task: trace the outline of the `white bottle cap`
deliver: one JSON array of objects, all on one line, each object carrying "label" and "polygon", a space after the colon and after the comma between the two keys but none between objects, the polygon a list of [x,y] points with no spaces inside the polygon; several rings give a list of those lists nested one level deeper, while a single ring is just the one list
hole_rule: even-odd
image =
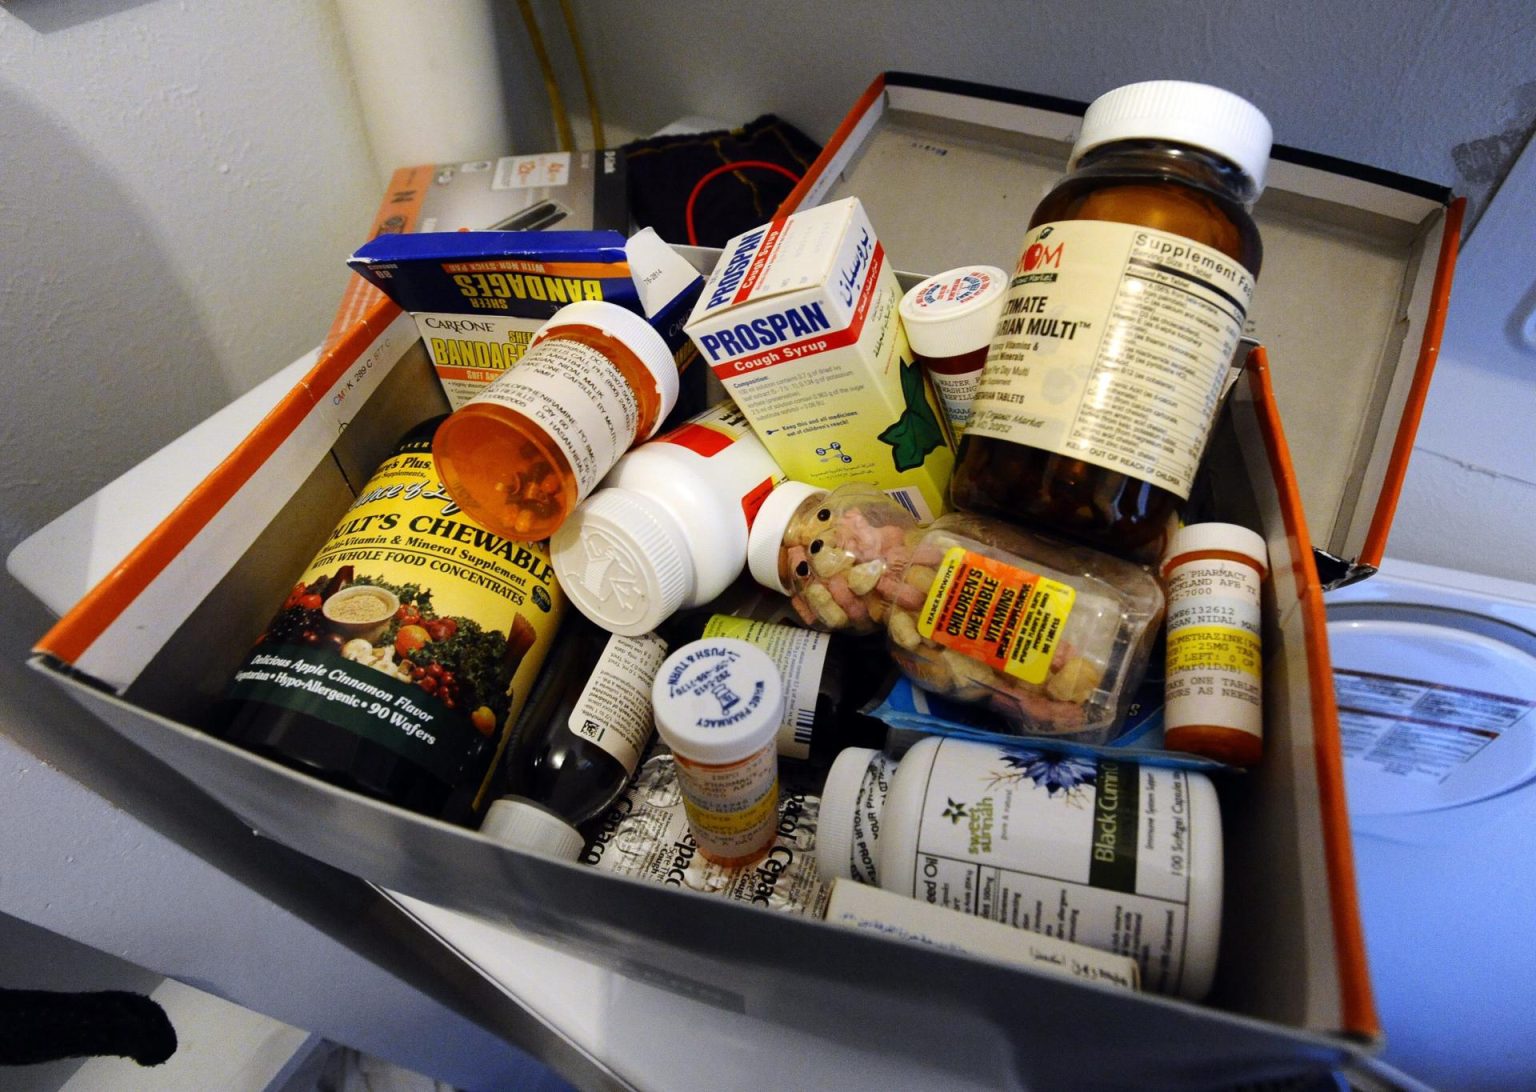
[{"label": "white bottle cap", "polygon": [[736,638],[718,637],[691,642],[677,649],[662,663],[651,691],[658,735],[681,758],[710,766],[737,762],[774,743],[781,723],[784,700],[782,678],[775,662],[757,646]]},{"label": "white bottle cap", "polygon": [[[818,873],[825,883],[840,879],[854,879],[864,883],[876,883],[872,867],[875,860],[875,837],[857,818],[866,794],[865,781],[876,773],[876,763],[890,763],[880,750],[865,748],[846,748],[839,753],[829,769],[822,792],[818,816],[815,851]],[[856,826],[862,829],[863,837],[856,833]],[[863,842],[863,853],[859,852],[858,842]]]},{"label": "white bottle cap", "polygon": [[1263,573],[1268,573],[1267,545],[1262,536],[1247,528],[1235,524],[1216,522],[1206,522],[1186,526],[1175,532],[1164,554],[1164,569],[1174,559],[1184,554],[1214,551],[1237,553],[1254,561]]},{"label": "white bottle cap", "polygon": [[584,838],[573,826],[550,810],[532,801],[507,796],[492,802],[480,827],[480,833],[511,847],[569,861],[577,860],[584,844]]},{"label": "white bottle cap", "polygon": [[748,541],[747,564],[752,577],[762,586],[785,595],[793,594],[779,577],[779,562],[782,544],[789,523],[800,506],[808,497],[827,494],[827,490],[804,483],[786,480],[777,486],[764,501],[753,521]]},{"label": "white bottle cap", "polygon": [[1099,97],[1086,109],[1080,133],[1069,159],[1069,170],[1090,149],[1110,142],[1132,139],[1161,139],[1201,148],[1232,161],[1255,181],[1256,191],[1263,189],[1272,141],[1272,129],[1267,119],[1255,106],[1231,92],[1203,84],[1180,81],[1148,81],[1117,88]]},{"label": "white bottle cap", "polygon": [[593,327],[623,343],[637,358],[654,380],[660,406],[652,429],[639,439],[646,439],[655,434],[662,421],[676,405],[680,386],[680,378],[675,358],[661,335],[645,318],[614,303],[587,300],[569,304],[559,309],[538,331],[539,337],[558,327],[576,325]]},{"label": "white bottle cap", "polygon": [[997,266],[973,265],[955,268],[929,278],[916,285],[903,296],[899,308],[910,346],[918,355],[930,358],[952,357],[987,347],[991,343],[1009,284],[1009,275]]},{"label": "white bottle cap", "polygon": [[686,533],[663,505],[636,491],[610,487],[599,489],[578,506],[550,539],[551,562],[562,590],[586,617],[613,633],[630,637],[648,633],[677,610],[693,589],[696,576]]}]

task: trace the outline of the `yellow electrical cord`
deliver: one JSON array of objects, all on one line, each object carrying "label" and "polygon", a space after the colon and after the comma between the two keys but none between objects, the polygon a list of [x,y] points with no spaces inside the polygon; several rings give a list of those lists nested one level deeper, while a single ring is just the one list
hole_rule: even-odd
[{"label": "yellow electrical cord", "polygon": [[580,36],[578,32],[569,0],[560,0],[560,7],[580,75],[587,104],[594,143],[594,149],[600,150],[606,147],[600,111],[593,87]]},{"label": "yellow electrical cord", "polygon": [[568,151],[574,149],[574,139],[569,119],[560,93],[553,66],[531,7],[529,0],[518,0],[518,7],[542,73],[553,113],[557,132],[558,151]]}]

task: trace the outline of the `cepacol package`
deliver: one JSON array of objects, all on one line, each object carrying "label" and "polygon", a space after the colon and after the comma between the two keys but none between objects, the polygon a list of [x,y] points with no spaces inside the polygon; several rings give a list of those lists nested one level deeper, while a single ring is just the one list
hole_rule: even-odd
[{"label": "cepacol package", "polygon": [[953,440],[924,371],[914,359],[897,314],[902,290],[858,198],[850,198],[798,212],[736,237],[725,248],[689,318],[686,331],[776,461],[791,479],[830,488],[848,481],[873,481],[925,522],[942,513],[954,459]]}]

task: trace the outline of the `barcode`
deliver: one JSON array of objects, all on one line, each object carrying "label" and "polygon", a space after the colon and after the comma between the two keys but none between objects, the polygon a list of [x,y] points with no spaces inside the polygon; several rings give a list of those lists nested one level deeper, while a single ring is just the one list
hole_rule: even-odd
[{"label": "barcode", "polygon": [[887,490],[888,495],[904,507],[916,519],[920,522],[924,521],[924,516],[910,495],[911,490],[906,489]]},{"label": "barcode", "polygon": [[593,720],[587,717],[582,723],[578,730],[578,734],[591,739],[594,741],[599,741],[604,733],[603,727]]},{"label": "barcode", "polygon": [[796,710],[795,714],[793,739],[797,743],[809,745],[813,735],[815,714],[814,708],[807,708],[801,707]]}]

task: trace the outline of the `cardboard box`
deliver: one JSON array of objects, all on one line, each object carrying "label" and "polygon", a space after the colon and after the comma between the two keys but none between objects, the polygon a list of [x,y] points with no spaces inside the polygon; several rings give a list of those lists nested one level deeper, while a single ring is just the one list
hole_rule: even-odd
[{"label": "cardboard box", "polygon": [[[1207,458],[1206,490],[1213,513],[1264,529],[1274,574],[1264,590],[1266,760],[1254,773],[1222,783],[1227,869],[1222,955],[1215,990],[1203,1005],[1084,983],[607,875],[588,867],[527,856],[478,836],[343,792],[226,745],[187,726],[217,691],[359,484],[401,431],[446,404],[408,318],[354,331],[291,391],[241,445],[38,644],[35,664],[103,722],[164,762],[164,783],[145,792],[206,791],[261,833],[387,889],[517,926],[569,951],[700,1002],[908,1060],[916,1072],[941,1071],[995,1086],[1212,1087],[1320,1073],[1374,1050],[1378,1036],[1355,897],[1337,725],[1310,516],[1327,543],[1364,541],[1373,518],[1339,502],[1379,493],[1378,449],[1396,450],[1419,380],[1397,366],[1433,349],[1431,332],[1454,248],[1455,211],[1409,193],[1394,207],[1379,184],[1292,163],[1307,190],[1287,189],[1277,171],[1278,227],[1265,229],[1270,256],[1259,294],[1272,300],[1260,324],[1283,347],[1313,333],[1280,328],[1280,314],[1313,315],[1320,301],[1343,297],[1378,321],[1375,332],[1336,331],[1341,341],[1370,343],[1363,376],[1338,376],[1368,393],[1314,397],[1334,415],[1320,425],[1297,403],[1300,430],[1329,437],[1334,463],[1311,451],[1303,466],[1350,480],[1300,481],[1277,409],[1274,371],[1309,366],[1314,384],[1340,366],[1254,351],[1218,423]],[[857,185],[897,265],[933,270],[970,258],[1012,261],[995,206],[966,224],[982,193],[1032,206],[1042,177],[1059,172],[1075,121],[1056,109],[882,80],[860,104],[800,196],[810,202],[841,185]],[[972,195],[943,226],[927,207],[904,218],[902,193],[946,178]],[[938,174],[912,165],[941,140]],[[999,251],[956,254],[968,237]],[[697,252],[695,267],[710,271],[716,255]],[[1369,417],[1339,421],[1365,403]]]}]

